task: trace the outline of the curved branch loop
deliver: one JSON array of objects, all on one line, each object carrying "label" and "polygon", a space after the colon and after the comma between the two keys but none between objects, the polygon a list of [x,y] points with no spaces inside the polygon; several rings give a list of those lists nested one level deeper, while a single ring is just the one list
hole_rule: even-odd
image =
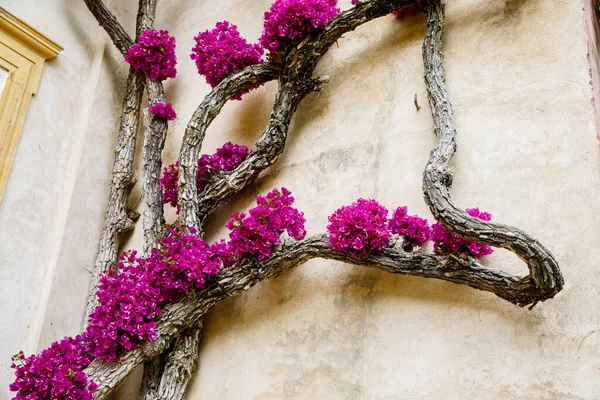
[{"label": "curved branch loop", "polygon": [[423,188],[425,200],[434,216],[449,230],[462,238],[508,249],[520,257],[527,265],[530,271],[530,275],[522,279],[518,284],[523,295],[518,301],[519,305],[524,306],[546,300],[555,296],[563,288],[563,279],[557,262],[549,251],[538,241],[519,229],[498,223],[484,221],[470,216],[453,203],[449,192],[452,176],[448,165],[456,150],[456,131],[452,107],[447,89],[443,64],[442,42],[445,23],[445,10],[441,0],[429,0],[424,4],[427,21],[427,29],[423,47],[423,58],[425,70],[425,79],[437,140],[423,175]]},{"label": "curved branch loop", "polygon": [[329,245],[327,235],[316,235],[302,241],[286,243],[269,258],[259,263],[246,259],[229,268],[222,271],[215,278],[208,281],[203,291],[191,293],[177,302],[166,307],[156,327],[158,337],[155,341],[146,343],[143,347],[125,354],[117,360],[110,363],[97,359],[85,371],[90,378],[100,386],[94,394],[94,399],[101,399],[119,385],[136,366],[166,350],[172,341],[190,329],[194,329],[210,309],[225,299],[245,292],[259,282],[275,277],[314,258],[342,261],[350,265],[359,265],[392,273],[438,279],[459,284],[464,284],[479,290],[490,292],[512,303],[516,304],[529,295],[529,287],[520,285],[521,278],[496,269],[488,268],[471,259],[425,254],[417,252],[409,253],[399,248],[387,248],[380,252],[354,258],[350,254],[333,250]]},{"label": "curved branch loop", "polygon": [[[261,262],[245,259],[208,280],[204,291],[191,293],[166,307],[156,327],[158,338],[110,363],[97,359],[84,372],[100,386],[94,394],[95,399],[103,398],[121,383],[136,366],[164,352],[175,339],[197,327],[207,311],[223,300],[246,291],[259,282],[274,277],[313,258],[329,259],[374,268],[393,273],[440,279],[490,292],[514,304],[527,305],[552,297],[562,286],[562,278],[552,255],[536,241],[521,231],[501,225],[474,220],[453,205],[448,192],[451,177],[447,165],[455,150],[455,131],[442,66],[441,41],[443,29],[443,8],[439,0],[433,0],[427,6],[428,25],[424,48],[426,80],[438,141],[424,174],[424,193],[433,213],[452,231],[465,238],[511,249],[529,263],[531,275],[524,278],[486,267],[469,258],[411,253],[395,248],[387,248],[380,252],[355,258],[346,253],[338,252],[329,247],[327,235],[318,235],[299,242],[285,243],[268,259]],[[298,104],[311,91],[318,90],[321,82],[312,77],[315,67],[326,50],[343,34],[370,20],[416,2],[418,0],[372,0],[364,2],[334,18],[322,32],[307,40],[287,57],[283,68],[267,63],[249,67],[225,80],[208,95],[196,111],[187,127],[180,155],[181,168],[179,186],[183,223],[198,227],[210,212],[231,198],[277,160],[285,144],[289,124]],[[256,144],[256,150],[236,169],[206,187],[198,200],[196,190],[196,163],[207,128],[227,101],[242,89],[279,77],[279,89],[267,128]]]}]

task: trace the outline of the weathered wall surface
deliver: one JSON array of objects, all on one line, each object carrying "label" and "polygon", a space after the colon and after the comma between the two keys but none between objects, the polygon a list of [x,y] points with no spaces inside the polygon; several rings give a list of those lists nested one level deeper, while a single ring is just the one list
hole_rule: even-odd
[{"label": "weathered wall surface", "polygon": [[[445,47],[448,81],[456,112],[459,134],[453,195],[460,206],[479,206],[493,213],[496,220],[523,227],[552,249],[563,267],[567,288],[555,299],[528,311],[507,304],[490,295],[447,283],[390,275],[333,262],[313,261],[216,308],[206,320],[200,368],[191,391],[190,399],[468,399],[600,399],[599,267],[593,250],[599,238],[598,222],[599,156],[587,54],[585,21],[582,1],[449,1]],[[310,233],[324,232],[329,213],[361,196],[376,198],[390,208],[406,203],[412,212],[429,215],[421,195],[421,174],[434,140],[422,75],[421,48],[425,19],[418,16],[399,22],[387,17],[366,25],[339,41],[318,69],[332,78],[324,91],[305,100],[293,122],[288,149],[278,165],[228,211],[251,206],[251,195],[284,185],[295,193],[299,207],[306,213]],[[252,40],[260,35],[259,13],[268,7],[269,0],[256,2],[227,1],[198,8],[196,13],[180,13],[181,3],[164,17],[182,42],[193,26],[203,30],[226,18],[240,25],[241,32]],[[210,132],[208,146],[215,147],[228,138],[250,144],[266,122],[274,86],[229,107]],[[183,112],[179,123],[184,124],[196,103],[197,89],[175,84],[171,94]],[[487,259],[487,263],[516,272],[526,267],[502,250]],[[417,112],[413,104],[415,92],[423,109]],[[221,226],[227,212],[212,225]],[[181,69],[192,75],[193,65]]]},{"label": "weathered wall surface", "polygon": [[[478,206],[493,213],[495,220],[522,227],[554,252],[564,272],[566,287],[555,299],[527,311],[466,287],[418,278],[395,276],[332,262],[313,261],[216,308],[206,319],[199,367],[189,399],[465,399],[600,399],[600,271],[594,250],[599,240],[600,157],[587,56],[587,37],[582,0],[450,0],[447,9],[446,68],[459,131],[459,150],[455,160],[454,199],[463,207]],[[339,41],[319,67],[319,73],[331,76],[323,92],[309,96],[296,113],[287,148],[279,163],[211,221],[210,235],[215,238],[227,234],[221,227],[231,211],[251,207],[253,195],[284,185],[294,192],[299,209],[305,211],[309,233],[322,233],[332,211],[360,197],[374,197],[390,208],[407,204],[411,212],[430,216],[421,194],[421,174],[434,140],[424,85],[420,48],[424,31],[424,18],[416,15],[400,22],[391,17],[369,23]],[[100,226],[84,227],[89,220],[100,220],[104,207],[118,101],[121,81],[112,97],[99,88],[92,109],[98,112],[88,126],[83,156],[78,168],[54,280],[42,326],[40,346],[76,330],[83,309],[87,278],[82,271],[92,265]],[[161,13],[156,26],[170,30],[178,38],[179,78],[166,84],[168,98],[177,106],[179,117],[173,125],[163,160],[174,162],[184,126],[208,88],[187,56],[195,34],[226,18],[237,24],[244,36],[253,41],[260,35],[262,14],[271,0],[225,0],[217,3],[183,0],[159,3]],[[270,84],[227,106],[208,133],[205,152],[211,152],[226,140],[251,145],[266,124],[276,85]],[[8,232],[0,221],[0,233],[19,241],[1,248],[20,265],[25,250],[29,268],[46,264],[46,256],[24,233]],[[9,189],[28,197],[47,181],[38,176],[22,181],[15,167]],[[43,279],[37,276],[26,282],[17,278],[9,288],[31,304]],[[515,272],[527,270],[516,258],[499,250],[485,262]],[[123,68],[112,54],[103,61],[99,82]],[[29,215],[11,226],[43,225],[39,215]],[[141,248],[141,226],[132,236],[127,246]],[[136,1],[127,1],[119,12],[131,18]],[[88,18],[78,11],[68,18],[81,27]],[[68,38],[54,37],[66,48],[75,33],[63,32]],[[80,87],[60,87],[72,96],[81,96]],[[16,218],[16,212],[7,213],[6,198],[0,218]],[[95,35],[81,31],[79,41],[94,41]],[[45,231],[34,243],[51,243]],[[415,92],[422,108],[418,113],[413,104]],[[48,98],[55,101],[62,96],[53,92]],[[32,116],[27,123],[44,125]],[[70,126],[62,113],[57,121]],[[26,125],[24,136],[36,129]]]},{"label": "weathered wall surface", "polygon": [[[7,387],[13,379],[13,372],[9,368],[11,355],[22,349],[29,354],[66,335],[73,335],[80,332],[86,295],[101,227],[108,192],[117,121],[127,68],[121,63],[122,58],[108,41],[82,1],[68,0],[39,1],[35,0],[4,0],[0,5],[63,46],[64,50],[54,59],[45,64],[38,92],[32,99],[25,121],[3,202],[0,206],[0,279],[3,283],[0,298],[0,313],[3,321],[0,330],[0,400],[9,398]],[[114,9],[118,14],[134,20],[136,9],[119,6]]]}]

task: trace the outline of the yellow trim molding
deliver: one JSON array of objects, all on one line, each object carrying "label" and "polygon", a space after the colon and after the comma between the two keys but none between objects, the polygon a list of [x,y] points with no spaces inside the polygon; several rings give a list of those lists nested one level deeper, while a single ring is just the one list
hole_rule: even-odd
[{"label": "yellow trim molding", "polygon": [[57,56],[63,48],[46,37],[38,31],[0,7],[0,68],[8,72],[8,78],[0,94],[0,203],[3,196],[19,139],[21,129],[31,96],[36,93],[39,83],[44,62]]}]

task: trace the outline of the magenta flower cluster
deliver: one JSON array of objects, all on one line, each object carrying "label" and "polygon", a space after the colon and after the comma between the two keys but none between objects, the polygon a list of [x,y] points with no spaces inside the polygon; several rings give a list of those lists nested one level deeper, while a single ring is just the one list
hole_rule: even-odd
[{"label": "magenta flower cluster", "polygon": [[176,119],[177,115],[171,103],[155,102],[150,109],[150,113],[164,119],[171,120]]},{"label": "magenta flower cluster", "polygon": [[390,233],[387,226],[387,220],[388,210],[375,200],[361,198],[350,205],[341,207],[337,210],[328,218],[329,222],[327,229],[329,233],[329,244],[335,251],[348,251],[354,256],[361,254],[366,254],[371,251],[384,249],[388,244],[390,237]]},{"label": "magenta flower cluster", "polygon": [[155,339],[155,321],[161,312],[156,299],[161,291],[153,285],[153,278],[150,271],[146,274],[145,265],[145,260],[137,257],[135,252],[121,254],[118,264],[118,271],[110,270],[107,274],[100,277],[100,283],[97,295],[99,304],[89,318],[89,325],[85,334],[90,341],[94,357],[102,358],[107,361],[114,360],[119,352],[132,350],[138,347],[141,342]]},{"label": "magenta flower cluster", "polygon": [[231,171],[241,164],[249,154],[249,149],[245,146],[235,144],[231,142],[227,142],[222,147],[218,148],[213,156],[212,156],[210,164],[211,168],[219,169],[225,171]]},{"label": "magenta flower cluster", "polygon": [[281,236],[285,231],[291,237],[297,240],[303,239],[306,234],[304,214],[292,206],[294,199],[288,189],[282,187],[281,191],[274,189],[265,196],[256,196],[257,206],[249,210],[247,215],[243,213],[234,213],[230,221],[226,225],[231,231],[229,235],[230,239],[229,244],[234,255],[239,258],[250,256],[256,256],[259,261],[269,257],[275,247],[281,243]]},{"label": "magenta flower cluster", "polygon": [[[246,159],[251,151],[245,146],[227,142],[222,147],[218,148],[214,154],[210,155],[202,155],[198,161],[198,167],[196,183],[199,194],[203,190],[208,181],[208,177],[210,173],[217,170],[226,171],[232,171]],[[163,204],[169,204],[174,207],[177,207],[178,195],[178,184],[179,162],[168,166],[163,169],[163,174],[160,180],[163,190]]]},{"label": "magenta flower cluster", "polygon": [[259,41],[263,48],[267,50],[271,53],[284,52],[298,43],[309,34],[326,26],[330,19],[336,16],[340,13],[340,9],[336,7],[337,0],[276,0],[264,15],[265,22],[263,31]]},{"label": "magenta flower cluster", "polygon": [[169,204],[173,207],[177,207],[178,197],[178,183],[179,165],[180,165],[178,160],[176,163],[168,166],[163,169],[163,174],[159,181],[162,187],[162,204]]},{"label": "magenta flower cluster", "polygon": [[176,42],[175,38],[169,35],[168,31],[164,30],[146,30],[141,33],[137,42],[129,48],[125,59],[136,71],[140,70],[145,72],[151,80],[157,80],[161,81],[170,78],[175,78],[177,72],[176,67],[177,61],[175,52]]},{"label": "magenta flower cluster", "polygon": [[199,289],[204,287],[207,276],[216,275],[220,270],[233,264],[237,258],[258,255],[260,260],[270,255],[274,247],[280,243],[280,235],[285,231],[292,237],[299,240],[305,235],[303,214],[291,206],[294,200],[289,191],[283,187],[282,191],[275,189],[265,196],[257,196],[257,206],[249,211],[249,216],[237,214],[231,215],[234,219],[227,225],[231,230],[229,242],[220,241],[210,245],[197,237],[195,229],[182,227],[168,230],[167,235],[158,239],[157,244],[148,257],[139,257],[135,251],[123,253],[119,259],[117,271],[112,271],[102,276],[97,294],[99,304],[90,316],[88,329],[84,334],[88,341],[92,354],[107,361],[113,360],[121,353],[133,350],[143,342],[156,339],[155,326],[163,306],[176,300],[193,289]]},{"label": "magenta flower cluster", "polygon": [[232,171],[238,167],[248,156],[250,154],[250,150],[245,145],[238,145],[231,142],[226,142],[222,147],[218,148],[214,154],[210,155],[203,155],[198,161],[197,187],[199,192],[203,190],[207,183],[207,177],[209,173],[215,170],[228,171]]},{"label": "magenta flower cluster", "polygon": [[[434,243],[434,249],[439,252],[444,253],[461,253],[468,254],[474,257],[479,258],[493,253],[493,249],[489,246],[485,244],[477,242],[469,241],[460,238],[449,231],[439,222],[432,225],[432,239]],[[490,213],[482,212],[477,208],[472,208],[465,211],[471,216],[486,221],[490,221],[492,216]]]},{"label": "magenta flower cluster", "polygon": [[[25,358],[22,352],[13,357],[16,380],[9,388],[17,393],[16,399],[28,400],[41,399],[62,400],[67,399],[90,400],[97,385],[89,381],[83,370],[97,357],[108,361],[113,360],[121,353],[135,349],[143,342],[156,338],[155,326],[162,307],[178,299],[191,290],[204,288],[207,277],[216,275],[224,268],[231,266],[240,258],[257,256],[261,259],[267,257],[280,242],[280,235],[285,233],[299,241],[306,235],[303,213],[292,207],[294,200],[289,189],[273,190],[265,196],[257,196],[257,206],[249,210],[249,215],[235,214],[228,226],[230,230],[230,241],[221,240],[210,245],[197,237],[195,229],[179,226],[169,229],[166,235],[158,239],[157,244],[148,257],[139,257],[134,250],[120,254],[116,269],[102,276],[97,294],[99,304],[90,316],[88,327],[84,334],[73,338],[68,337],[54,343],[40,354]],[[228,147],[220,156],[231,153],[238,154],[234,147]],[[226,169],[229,163],[223,162],[219,166]]]},{"label": "magenta flower cluster", "polygon": [[[477,258],[480,258],[493,252],[491,247],[482,243],[463,240],[449,231],[439,222],[430,227],[428,221],[418,216],[408,215],[407,206],[398,207],[393,213],[392,218],[387,219],[388,210],[375,200],[360,199],[348,206],[344,206],[334,212],[329,218],[327,229],[329,233],[329,245],[337,251],[348,251],[353,256],[383,249],[387,246],[392,234],[402,235],[404,242],[404,250],[411,251],[416,246],[422,246],[431,239],[434,243],[434,249],[439,253],[465,253]],[[466,210],[469,215],[487,221],[491,220],[491,215],[476,208]]]},{"label": "magenta flower cluster", "polygon": [[66,337],[60,341],[52,343],[49,348],[45,349],[39,355],[34,354],[26,358],[22,351],[13,357],[11,366],[15,371],[16,380],[8,387],[11,391],[16,392],[14,399],[21,400],[47,399],[54,400],[72,399],[83,400],[91,400],[93,391],[97,388],[96,384],[89,381],[83,369],[89,365],[93,358],[89,350],[89,345],[85,337],[80,335],[74,338]]},{"label": "magenta flower cluster", "polygon": [[168,234],[158,240],[158,248],[153,248],[149,257],[138,257],[135,251],[121,254],[118,266],[118,272],[112,271],[101,277],[100,285],[97,293],[99,304],[90,316],[88,329],[85,334],[90,343],[94,356],[109,361],[115,359],[119,353],[133,350],[143,342],[155,339],[156,335],[155,331],[156,321],[161,313],[161,307],[176,300],[194,288],[203,288],[206,276],[217,274],[221,268],[230,264],[229,251],[224,251],[224,243],[218,242],[211,246],[197,237],[194,229],[169,229]]},{"label": "magenta flower cluster", "polygon": [[396,209],[393,213],[392,217],[388,222],[388,227],[391,233],[403,236],[404,240],[404,247],[410,249],[416,246],[421,246],[431,238],[432,230],[427,220],[418,216],[414,216],[408,215],[408,211],[406,206],[403,206]]},{"label": "magenta flower cluster", "polygon": [[[196,43],[192,50],[190,57],[194,60],[199,74],[205,76],[207,83],[213,87],[217,86],[220,82],[232,73],[239,71],[248,66],[259,63],[263,54],[263,50],[261,46],[257,44],[250,44],[239,34],[237,26],[227,21],[217,23],[215,28],[211,30],[207,30],[198,34],[195,38]],[[234,99],[241,99],[241,95],[255,88],[251,88],[240,94]]]},{"label": "magenta flower cluster", "polygon": [[[213,29],[200,32],[194,38],[195,44],[191,51],[190,57],[195,63],[199,74],[205,77],[207,83],[213,88],[233,73],[261,62],[263,53],[266,48],[271,54],[288,51],[293,46],[299,44],[306,36],[326,26],[330,19],[340,14],[340,9],[336,7],[337,0],[276,0],[264,15],[264,28],[258,43],[250,43],[240,35],[237,26],[227,21],[218,22]],[[240,93],[232,99],[240,100],[242,95],[256,88],[253,86]],[[137,53],[141,51],[136,48]],[[142,63],[135,63],[134,66]]]}]

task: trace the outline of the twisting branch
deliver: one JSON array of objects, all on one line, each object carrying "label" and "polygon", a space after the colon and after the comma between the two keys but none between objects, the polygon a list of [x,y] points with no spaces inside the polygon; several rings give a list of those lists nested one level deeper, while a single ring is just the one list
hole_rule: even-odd
[{"label": "twisting branch", "polygon": [[153,400],[179,400],[184,399],[189,383],[198,364],[198,354],[202,324],[202,318],[195,327],[189,330],[177,338],[170,349],[157,357],[162,361],[163,368],[157,372],[156,376],[160,378],[153,381],[153,385],[148,390],[141,394],[140,399]]},{"label": "twisting branch", "polygon": [[[145,115],[145,121],[146,129],[144,137],[143,156],[143,200],[144,204],[143,219],[144,241],[144,254],[148,254],[152,248],[156,247],[157,241],[164,223],[164,213],[162,201],[162,190],[159,180],[162,163],[162,153],[165,144],[168,126],[167,119],[152,115],[147,109]],[[155,395],[160,386],[161,380],[165,371],[165,354],[162,354],[145,363],[142,381],[142,389],[139,396],[140,400],[157,398]],[[157,0],[140,0],[137,19],[138,35],[144,30],[153,29]],[[165,103],[164,87],[161,81],[153,81],[148,77],[146,82],[147,94],[149,106],[157,102]],[[187,381],[184,386],[184,391],[187,386]]]},{"label": "twisting branch", "polygon": [[[187,333],[179,338],[166,355],[159,355],[145,364],[142,386],[142,391],[139,398],[143,400],[179,400],[183,398],[196,363],[188,360],[196,360],[200,337],[201,322],[198,328]],[[164,216],[162,200],[162,190],[159,180],[162,165],[161,156],[165,143],[167,131],[167,120],[146,113],[147,125],[144,147],[144,180],[143,189],[145,206],[144,211],[144,252],[148,253],[150,249],[156,246],[156,240],[160,234],[164,221]],[[165,101],[162,83],[148,80],[147,84],[149,103]]]},{"label": "twisting branch", "polygon": [[133,41],[116,18],[105,5],[102,0],[84,0],[85,3],[98,22],[104,29],[107,33],[112,41],[123,56],[125,56],[130,46],[133,45]]},{"label": "twisting branch", "polygon": [[[89,378],[99,384],[94,399],[103,398],[121,383],[135,367],[165,352],[175,342],[188,349],[196,349],[198,335],[195,330],[208,310],[223,300],[246,291],[258,282],[274,277],[313,258],[329,259],[378,269],[393,273],[439,279],[490,292],[514,304],[527,305],[553,297],[563,285],[560,273],[551,255],[537,242],[519,230],[498,224],[490,224],[472,219],[452,205],[448,191],[451,180],[447,164],[455,150],[453,120],[444,80],[441,50],[444,15],[440,0],[431,0],[426,9],[428,24],[424,47],[424,59],[429,98],[434,117],[438,141],[424,174],[424,193],[433,213],[453,232],[464,238],[508,248],[521,256],[529,265],[531,272],[529,277],[520,277],[483,266],[471,258],[413,253],[391,247],[379,252],[355,258],[346,253],[334,251],[329,245],[327,235],[318,235],[302,241],[284,244],[261,263],[246,258],[208,280],[203,291],[190,293],[175,303],[166,307],[156,327],[158,338],[110,363],[97,359],[85,371]],[[225,80],[211,92],[199,107],[188,125],[180,155],[179,205],[182,211],[183,223],[200,228],[209,214],[234,196],[257,177],[259,173],[277,161],[285,145],[289,124],[297,106],[309,92],[320,89],[321,81],[313,76],[314,68],[327,49],[343,34],[370,20],[414,3],[418,0],[371,0],[358,3],[355,8],[344,12],[330,22],[325,29],[313,37],[309,37],[278,66],[268,62],[247,68]],[[279,88],[268,125],[250,156],[235,170],[224,174],[218,180],[210,182],[198,198],[196,191],[196,164],[206,130],[227,100],[246,88],[269,80],[278,77]],[[175,356],[176,352],[165,355],[166,367],[160,370],[168,383],[173,370],[186,384],[193,368],[189,350],[186,356]],[[186,390],[184,385],[175,390],[161,392],[160,398],[180,398]],[[149,398],[160,392],[164,384],[154,382],[144,394]]]},{"label": "twisting branch", "polygon": [[[156,246],[156,240],[160,234],[161,228],[164,223],[164,217],[162,201],[162,189],[159,181],[162,163],[162,153],[166,139],[168,125],[166,119],[158,117],[146,112],[145,117],[145,123],[146,129],[144,137],[143,154],[143,168],[144,173],[142,186],[144,207],[143,216],[144,242],[144,253],[148,254],[149,250]],[[139,5],[137,19],[138,32],[153,29],[157,0],[140,0]],[[165,95],[162,82],[147,78],[146,84],[148,101],[150,106],[156,102],[165,102]]]},{"label": "twisting branch", "polygon": [[[232,172],[224,173],[222,178],[208,184],[200,195],[197,205],[193,204],[193,194],[190,189],[187,198],[197,210],[198,220],[202,223],[211,212],[231,199],[258,176],[264,170],[275,163],[283,151],[287,137],[288,126],[295,109],[305,96],[312,91],[319,90],[321,82],[312,77],[316,65],[330,47],[345,33],[352,31],[362,24],[388,14],[392,11],[416,3],[418,0],[374,0],[367,2],[363,2],[333,18],[324,29],[313,37],[307,38],[297,50],[293,50],[286,58],[280,78],[280,88],[268,126],[256,144],[256,149]],[[180,159],[191,158],[189,150],[182,147]],[[186,222],[192,218],[185,216]],[[186,181],[195,175],[190,174]],[[199,154],[195,155],[194,163]]]},{"label": "twisting branch", "polygon": [[[185,225],[196,228],[201,237],[203,232],[198,220],[197,209],[197,187],[196,183],[197,163],[207,128],[230,98],[253,86],[269,81],[277,76],[278,71],[273,64],[267,62],[262,64],[251,66],[225,79],[207,95],[194,113],[186,128],[180,153],[179,196],[180,218]],[[177,340],[170,351],[164,372],[154,365],[152,371],[161,371],[162,378],[156,389],[148,393],[147,399],[170,399],[177,400],[183,398],[194,368],[196,364],[187,362],[197,358],[202,320],[198,320],[197,329],[189,331]],[[189,374],[180,372],[189,370]]]},{"label": "twisting branch", "polygon": [[426,254],[418,252],[409,253],[399,248],[387,248],[380,252],[354,258],[350,254],[333,250],[328,244],[328,237],[324,235],[316,235],[302,241],[286,243],[269,258],[259,263],[247,259],[225,270],[207,283],[205,291],[192,293],[177,302],[167,306],[156,328],[158,337],[155,341],[146,343],[143,347],[123,355],[119,360],[109,363],[97,359],[85,370],[89,377],[99,384],[99,388],[94,394],[94,399],[100,399],[114,388],[138,365],[146,360],[163,352],[172,340],[195,325],[213,306],[226,299],[246,291],[259,282],[275,277],[314,258],[330,259],[381,270],[392,273],[438,279],[465,285],[481,290],[490,292],[512,303],[518,303],[526,294],[527,288],[519,285],[521,278],[496,269],[487,268],[472,259]]},{"label": "twisting branch", "polygon": [[144,363],[141,388],[138,396],[139,400],[150,399],[154,398],[155,394],[158,390],[161,382],[161,378],[165,367],[165,357],[168,353],[168,350]]},{"label": "twisting branch", "polygon": [[139,0],[138,11],[136,22],[136,37],[139,37],[142,31],[154,28],[153,27],[156,13],[157,0]]},{"label": "twisting branch", "polygon": [[206,217],[219,206],[227,202],[257,177],[261,171],[274,164],[285,148],[289,125],[298,105],[307,94],[320,89],[321,81],[313,78],[305,79],[295,77],[286,81],[279,81],[279,88],[267,128],[256,143],[256,147],[238,168],[230,173],[224,173],[221,178],[208,184],[198,200],[199,220],[201,224],[205,221]]},{"label": "twisting branch", "polygon": [[[149,250],[156,246],[156,240],[159,236],[164,222],[164,216],[162,200],[162,188],[159,181],[162,164],[162,153],[166,139],[168,124],[166,119],[153,115],[146,111],[145,116],[146,129],[144,138],[143,157],[144,176],[143,177],[143,195],[144,205],[143,218],[144,240],[144,253],[148,254]],[[148,78],[147,83],[148,100],[150,105],[156,102],[165,102],[165,96],[163,86],[161,82],[153,81]]]},{"label": "twisting branch", "polygon": [[488,222],[472,217],[453,204],[449,191],[452,181],[452,176],[448,165],[456,150],[456,131],[452,109],[445,80],[443,64],[442,43],[445,21],[444,7],[441,0],[431,0],[425,3],[425,12],[427,19],[427,29],[423,47],[423,57],[425,69],[425,78],[430,106],[434,122],[437,141],[423,175],[423,187],[425,199],[433,214],[447,229],[465,239],[472,240],[507,249],[519,256],[529,266],[530,274],[518,284],[530,290],[523,290],[523,298],[518,299],[518,304],[524,306],[554,297],[562,289],[563,279],[557,263],[552,254],[538,241],[519,229],[498,223]]},{"label": "twisting branch", "polygon": [[[218,184],[223,183],[217,190],[217,196],[213,198],[211,209],[197,212],[196,187],[196,173],[198,156],[205,130],[213,119],[205,118],[199,130],[188,130],[193,135],[193,139],[188,142],[184,139],[184,145],[182,149],[183,158],[188,161],[187,176],[182,174],[181,180],[188,192],[186,197],[189,201],[182,201],[182,216],[189,226],[198,227],[202,233],[202,227],[209,214],[220,205],[225,203],[232,197],[256,178],[260,172],[277,161],[284,148],[290,121],[298,105],[307,94],[320,88],[320,81],[312,78],[303,80],[282,75],[279,79],[279,87],[267,129],[256,143],[256,148],[249,157],[252,161],[246,164],[253,167],[249,174],[243,169],[236,170],[238,174],[234,173],[214,182]],[[241,73],[252,72],[260,67],[263,76],[267,79],[274,75],[276,71],[268,62],[266,65],[257,66],[246,69]],[[187,345],[187,349],[195,349],[193,338],[188,338],[185,334],[175,342],[175,347]],[[185,391],[164,390],[160,398],[169,399],[177,393],[183,395]],[[216,106],[219,110],[228,99],[238,93],[228,94],[228,97],[220,96],[221,102],[217,102]],[[206,109],[199,107],[201,114],[192,118],[192,123],[207,115]],[[171,386],[161,384],[161,388],[167,389]],[[205,200],[207,196],[204,191],[201,198]],[[185,146],[192,142],[194,146]],[[240,92],[242,87],[235,88]],[[241,178],[236,182],[236,176]],[[212,92],[218,94],[219,90]],[[171,379],[179,377],[174,375]],[[225,89],[229,86],[226,82]],[[192,166],[188,164],[193,161]]]},{"label": "twisting branch", "polygon": [[[197,168],[197,162],[206,130],[228,100],[249,88],[266,82],[276,77],[279,70],[271,63],[267,62],[262,64],[251,66],[226,78],[206,96],[194,113],[186,128],[180,153],[179,192],[179,198],[180,218],[185,225],[196,228],[200,236],[204,235],[202,227],[198,220],[197,207],[197,186],[196,182]],[[176,340],[167,357],[167,362],[161,374],[162,378],[158,388],[148,393],[147,399],[183,399],[190,379],[197,364],[189,361],[196,360],[202,326],[202,318],[197,322],[197,328],[189,331]],[[154,365],[152,371],[161,370]],[[190,371],[182,374],[181,371]]]},{"label": "twisting branch", "polygon": [[206,131],[228,100],[249,88],[274,79],[278,76],[279,70],[275,65],[269,62],[251,66],[226,78],[209,93],[195,111],[186,128],[179,157],[180,166],[179,181],[179,198],[180,218],[184,225],[199,228],[196,178],[197,170],[197,163]]},{"label": "twisting branch", "polygon": [[86,324],[89,316],[97,304],[96,292],[98,287],[100,275],[107,272],[110,267],[116,263],[119,240],[124,233],[133,228],[133,220],[138,216],[127,208],[127,202],[135,181],[133,166],[141,100],[143,92],[145,78],[143,74],[134,72],[131,67],[127,81],[120,126],[118,134],[109,197],[104,220],[104,225],[101,236],[86,308]]}]

